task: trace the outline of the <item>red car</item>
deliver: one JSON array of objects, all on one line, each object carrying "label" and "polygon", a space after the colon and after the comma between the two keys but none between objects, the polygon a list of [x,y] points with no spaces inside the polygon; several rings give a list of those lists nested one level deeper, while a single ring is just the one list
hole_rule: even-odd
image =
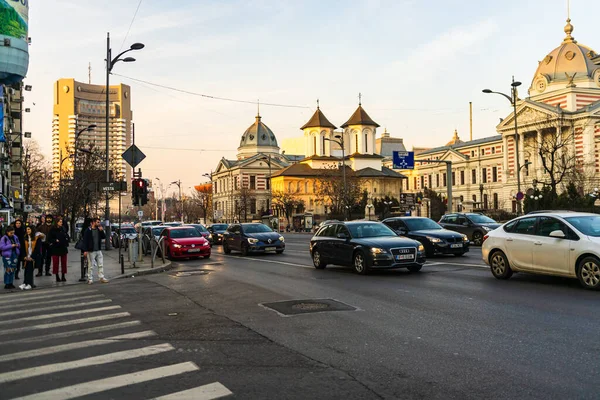
[{"label": "red car", "polygon": [[210,242],[202,236],[198,230],[192,227],[170,227],[164,229],[161,234],[164,238],[166,250],[166,255],[169,259],[180,258],[197,258],[201,257],[206,258],[210,258],[211,252]]}]

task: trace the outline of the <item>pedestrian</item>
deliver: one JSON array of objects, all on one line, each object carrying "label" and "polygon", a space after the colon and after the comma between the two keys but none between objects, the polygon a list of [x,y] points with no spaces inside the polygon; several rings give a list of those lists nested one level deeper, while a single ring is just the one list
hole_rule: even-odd
[{"label": "pedestrian", "polygon": [[[15,236],[19,239],[19,243],[22,244],[24,243],[25,227],[21,219],[16,219],[14,223],[15,231]],[[19,280],[19,273],[21,269],[24,257],[24,252],[20,252],[20,254],[17,261],[17,265],[15,273],[15,280]]]},{"label": "pedestrian", "polygon": [[24,283],[18,287],[22,290],[29,290],[35,288],[34,281],[34,271],[41,260],[42,252],[41,253],[43,233],[37,232],[36,234],[34,226],[27,226],[24,241],[24,251],[22,252],[24,255]]},{"label": "pedestrian", "polygon": [[[49,245],[49,250],[52,260],[52,272],[56,277],[56,282],[66,282],[67,264],[67,258],[69,242],[69,238],[63,227],[63,222],[62,218],[58,218],[55,222],[52,229],[50,231],[46,241]],[[59,277],[59,261],[61,268],[61,277]]]},{"label": "pedestrian", "polygon": [[42,243],[42,263],[40,264],[37,276],[39,277],[42,276],[43,269],[45,269],[46,276],[51,276],[50,270],[51,260],[51,254],[49,250],[48,236],[53,225],[53,215],[46,215],[45,222],[38,227],[37,231],[43,233],[45,237]]},{"label": "pedestrian", "polygon": [[6,228],[6,233],[0,240],[0,249],[2,256],[5,271],[4,272],[4,277],[5,289],[15,289],[14,282],[14,275],[19,254],[19,249],[20,245],[16,236],[14,227],[10,226]]},{"label": "pedestrian", "polygon": [[84,233],[84,236],[82,246],[84,252],[84,256],[88,258],[88,284],[93,284],[93,273],[94,267],[97,267],[98,280],[102,283],[108,283],[108,280],[104,277],[103,266],[103,255],[101,249],[101,244],[104,239],[106,239],[106,234],[101,226],[99,218],[92,218],[90,226]]}]

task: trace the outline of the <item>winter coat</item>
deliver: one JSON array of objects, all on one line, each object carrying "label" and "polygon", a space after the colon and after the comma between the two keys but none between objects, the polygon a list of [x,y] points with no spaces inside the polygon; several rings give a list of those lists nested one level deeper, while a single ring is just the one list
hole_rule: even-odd
[{"label": "winter coat", "polygon": [[[20,228],[15,227],[15,235],[18,239],[20,244],[23,244],[24,242],[25,232],[25,228],[23,224],[22,225]],[[23,252],[21,252],[19,258],[19,260],[22,260],[24,256]]]},{"label": "winter coat", "polygon": [[[85,231],[83,236],[82,249],[83,252],[92,252],[94,248],[92,229],[88,227]],[[106,234],[104,230],[98,232],[100,241],[101,241],[106,239]],[[100,242],[98,248],[102,249],[101,248],[101,243]]]},{"label": "winter coat", "polygon": [[64,255],[68,253],[69,240],[68,236],[62,227],[55,227],[50,230],[46,241],[49,246],[51,256],[60,256]]},{"label": "winter coat", "polygon": [[50,225],[44,223],[37,227],[36,231],[43,233],[46,237],[46,242],[47,242],[49,234],[53,227],[54,226]]},{"label": "winter coat", "polygon": [[[31,252],[31,258],[35,260],[42,256],[42,238],[39,233],[34,236],[31,242],[32,251]],[[24,237],[24,247],[22,253],[21,251],[21,256],[24,258],[28,257],[30,244],[28,235]]]},{"label": "winter coat", "polygon": [[[2,257],[9,258],[13,255],[12,254],[13,249],[11,239],[6,235],[4,235],[0,240],[0,250]],[[20,245],[18,237],[15,236],[17,235],[13,235],[13,237],[15,244]],[[14,248],[15,251],[17,256],[19,256],[20,252],[20,251],[19,247]]]}]

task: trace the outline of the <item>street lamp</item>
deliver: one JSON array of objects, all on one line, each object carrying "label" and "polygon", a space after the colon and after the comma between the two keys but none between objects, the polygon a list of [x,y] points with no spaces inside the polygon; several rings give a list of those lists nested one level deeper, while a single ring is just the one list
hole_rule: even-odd
[{"label": "street lamp", "polygon": [[387,207],[388,210],[388,212],[391,205],[392,205],[392,201],[383,201],[384,206],[385,204],[384,211],[384,220],[385,218],[385,211]]},{"label": "street lamp", "polygon": [[370,222],[371,220],[371,212],[374,206],[373,204],[367,204],[368,212],[368,216]]},{"label": "street lamp", "polygon": [[183,208],[182,194],[181,187],[181,180],[179,180],[177,181],[171,182],[172,185],[174,185],[178,186],[179,192],[179,199],[181,206],[181,221],[182,225],[184,223]]},{"label": "street lamp", "polygon": [[339,135],[335,135],[336,139],[324,138],[324,140],[336,143],[341,147],[342,151],[342,163],[343,185],[343,200],[345,204],[347,201],[346,197],[347,197],[346,177],[345,170],[345,155],[344,138],[343,134]]},{"label": "street lamp", "polygon": [[[116,57],[112,58],[112,52],[110,42],[110,33],[107,33],[106,73],[106,85],[105,89],[106,93],[105,127],[106,161],[106,182],[110,184],[110,161],[109,136],[110,98],[109,94],[110,90],[110,75],[114,65],[120,61],[127,62],[127,63],[137,61],[131,57],[120,58],[125,54],[131,51],[135,51],[143,49],[145,45],[141,43],[135,43],[130,46],[130,48],[118,54]],[[110,213],[109,192],[106,190],[105,205],[106,240],[105,250],[110,250]]]},{"label": "street lamp", "polygon": [[511,94],[510,96],[500,92],[496,92],[489,89],[485,89],[481,92],[488,94],[492,93],[500,95],[504,97],[512,104],[513,108],[514,120],[516,155],[517,185],[517,214],[520,215],[522,214],[522,206],[521,202],[523,195],[521,192],[520,166],[519,149],[519,141],[517,115],[517,104],[518,98],[517,87],[521,85],[521,82],[515,81],[513,75],[511,86]]}]

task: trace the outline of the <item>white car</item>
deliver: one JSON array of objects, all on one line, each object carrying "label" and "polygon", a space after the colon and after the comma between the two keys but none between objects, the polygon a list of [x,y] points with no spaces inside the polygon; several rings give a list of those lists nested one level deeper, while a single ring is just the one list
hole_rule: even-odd
[{"label": "white car", "polygon": [[491,267],[492,274],[499,279],[509,279],[514,272],[522,272],[578,278],[583,288],[600,290],[600,215],[574,212],[544,212],[542,213],[532,213],[513,220],[486,235],[482,247],[483,260]]}]

